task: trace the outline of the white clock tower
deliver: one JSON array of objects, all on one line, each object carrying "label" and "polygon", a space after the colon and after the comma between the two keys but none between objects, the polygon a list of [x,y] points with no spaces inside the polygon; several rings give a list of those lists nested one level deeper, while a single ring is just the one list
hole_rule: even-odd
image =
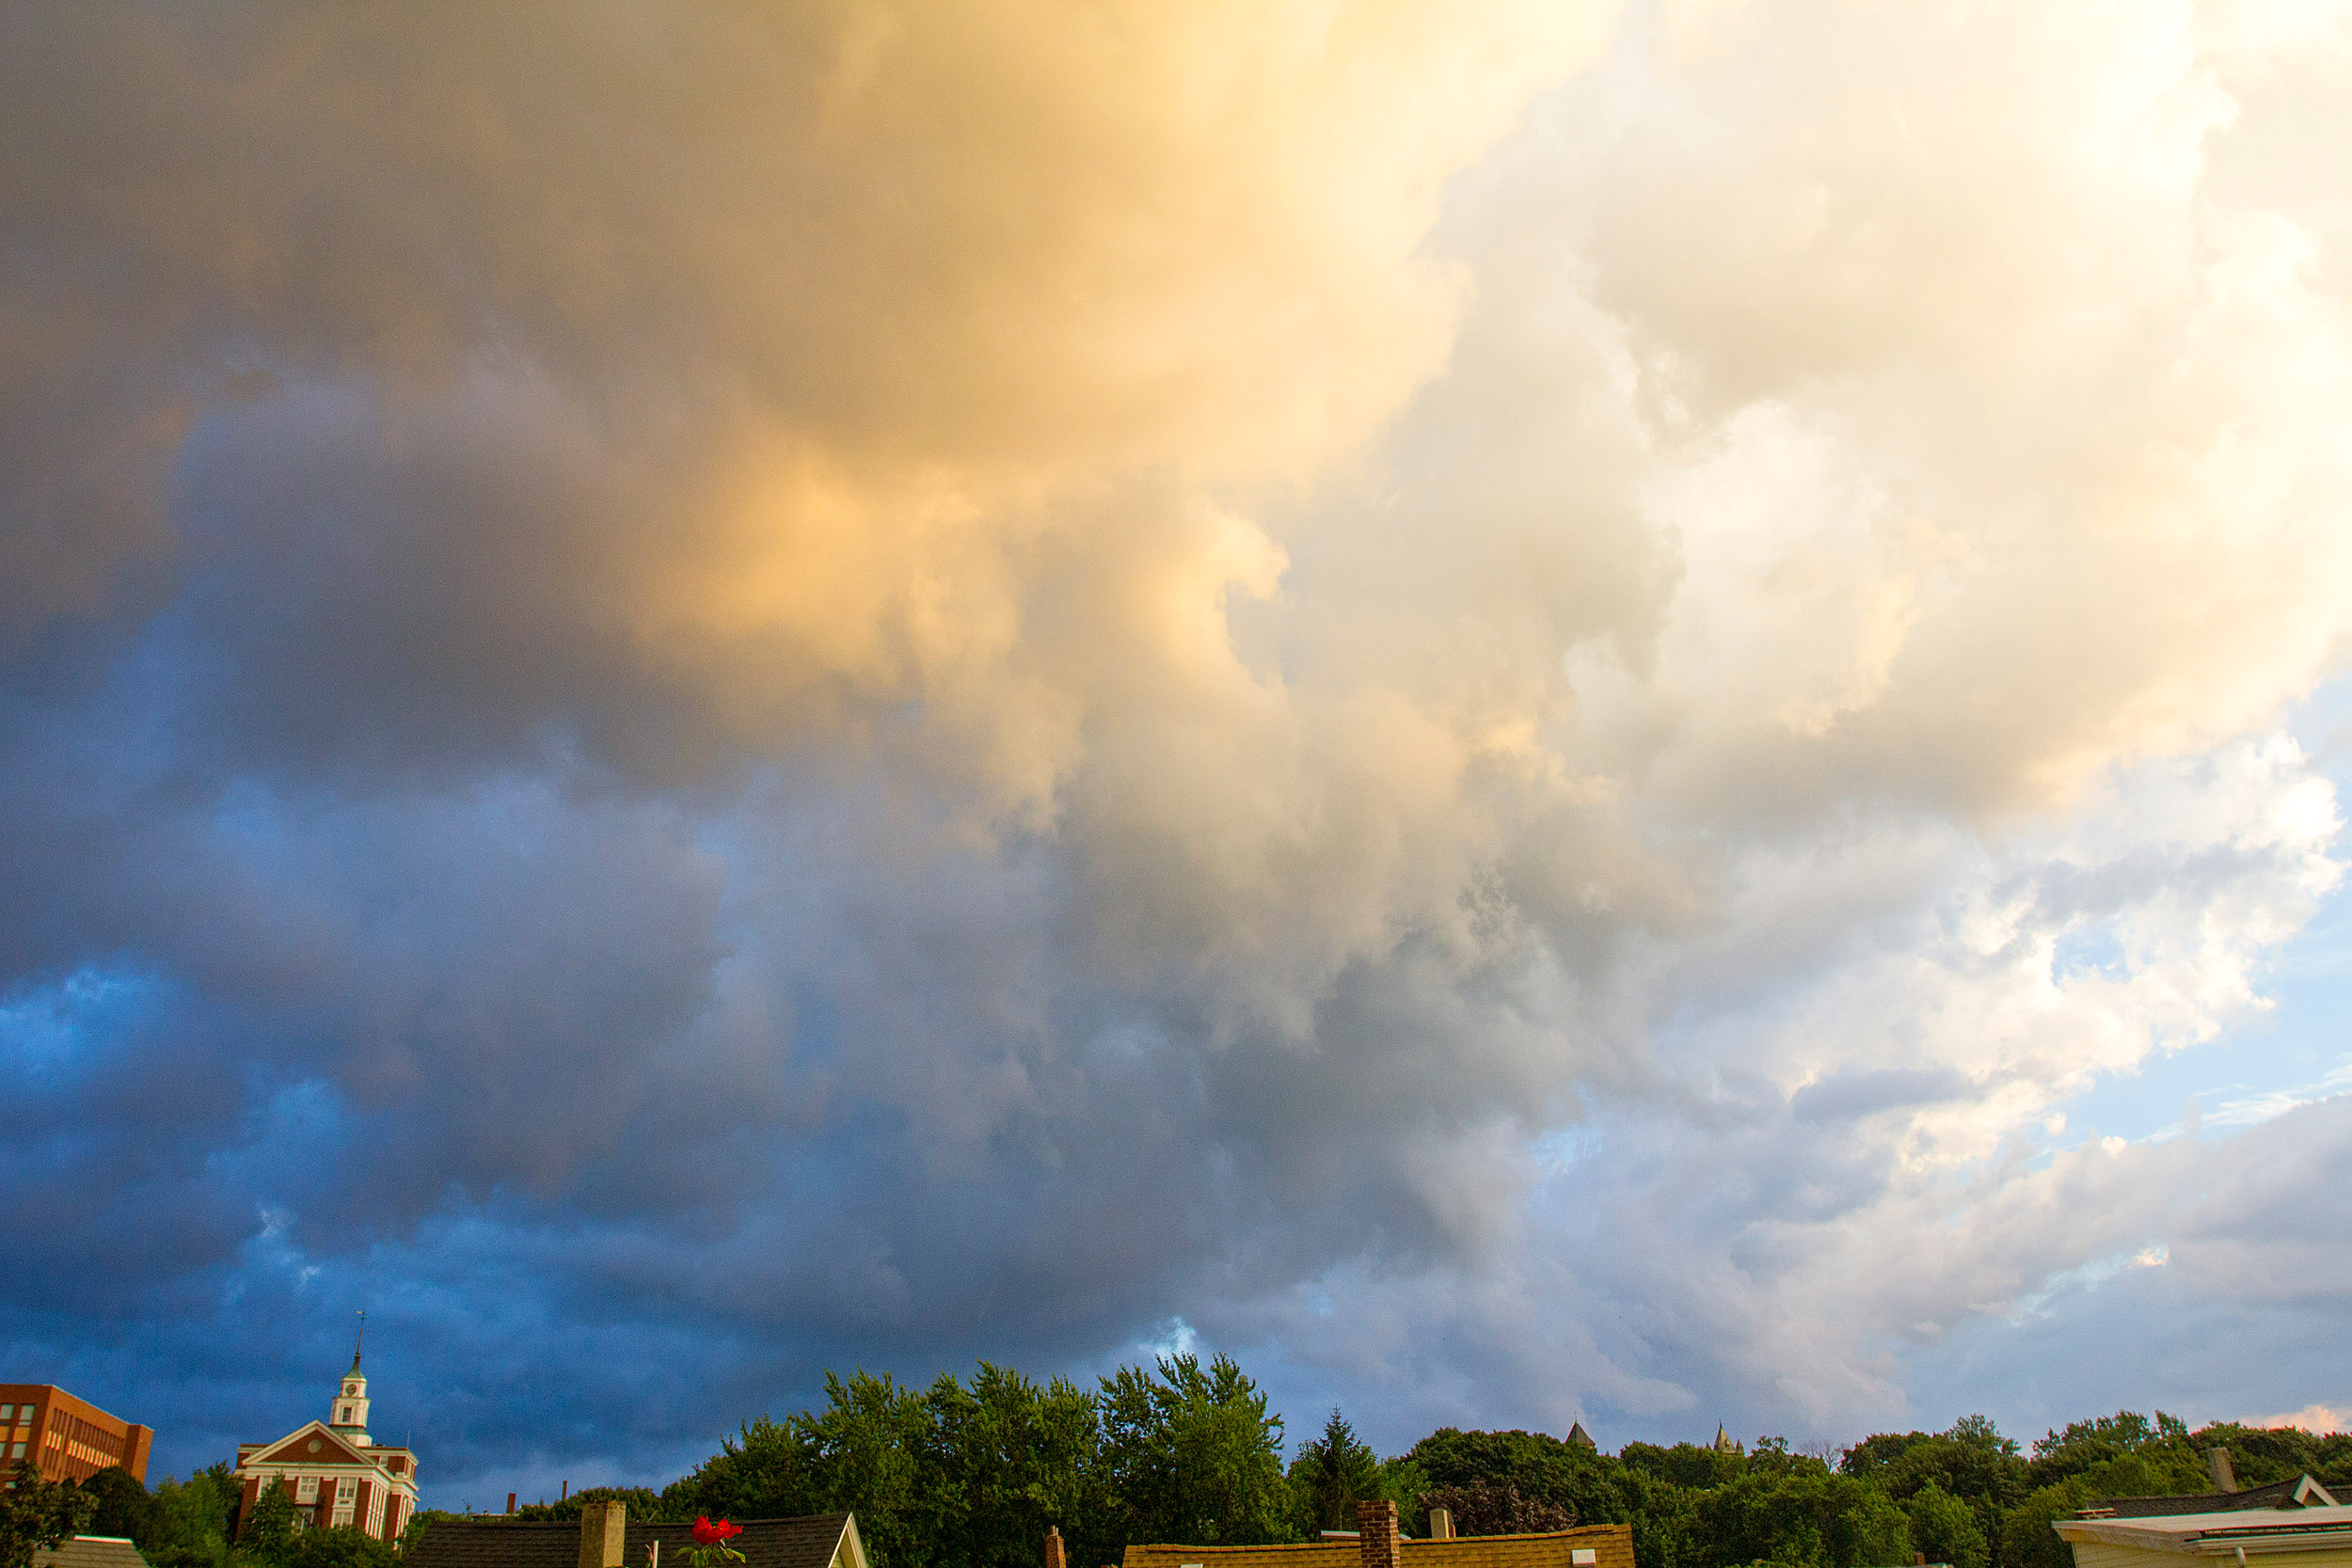
[{"label": "white clock tower", "polygon": [[356,1344],[353,1364],[342,1379],[331,1405],[327,1425],[334,1433],[357,1448],[370,1447],[372,1442],[367,1431],[368,1400],[366,1380],[361,1370],[361,1354],[364,1338],[364,1315],[362,1311],[358,1340]]}]

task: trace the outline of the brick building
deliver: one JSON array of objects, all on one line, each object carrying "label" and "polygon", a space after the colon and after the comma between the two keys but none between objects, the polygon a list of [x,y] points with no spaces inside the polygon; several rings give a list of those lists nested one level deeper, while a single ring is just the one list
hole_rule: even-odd
[{"label": "brick building", "polygon": [[265,1486],[282,1484],[291,1491],[298,1528],[356,1526],[378,1540],[397,1542],[417,1504],[416,1458],[410,1449],[374,1446],[367,1430],[369,1401],[358,1351],[329,1402],[328,1420],[313,1420],[276,1442],[239,1445],[235,1476],[242,1484],[243,1506],[250,1511]]},{"label": "brick building", "polygon": [[76,1481],[118,1465],[143,1483],[153,1434],[147,1426],[125,1422],[56,1386],[45,1385],[0,1384],[0,1469],[11,1474],[19,1463],[31,1460],[44,1478],[53,1481]]}]

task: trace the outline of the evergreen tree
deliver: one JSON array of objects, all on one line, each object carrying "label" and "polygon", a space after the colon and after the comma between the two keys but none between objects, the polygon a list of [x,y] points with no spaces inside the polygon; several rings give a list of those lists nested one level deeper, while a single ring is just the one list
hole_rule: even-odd
[{"label": "evergreen tree", "polygon": [[1371,1448],[1359,1440],[1339,1409],[1334,1407],[1321,1436],[1301,1442],[1286,1475],[1302,1534],[1311,1538],[1322,1529],[1351,1530],[1357,1528],[1356,1507],[1358,1501],[1386,1497],[1382,1463]]}]

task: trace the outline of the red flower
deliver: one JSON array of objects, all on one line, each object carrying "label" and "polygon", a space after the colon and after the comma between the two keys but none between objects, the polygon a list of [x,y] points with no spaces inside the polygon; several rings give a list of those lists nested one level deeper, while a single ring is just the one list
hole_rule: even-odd
[{"label": "red flower", "polygon": [[730,1537],[741,1533],[741,1527],[736,1526],[723,1519],[713,1522],[706,1516],[698,1516],[692,1527],[692,1534],[697,1543],[704,1545],[719,1544]]}]

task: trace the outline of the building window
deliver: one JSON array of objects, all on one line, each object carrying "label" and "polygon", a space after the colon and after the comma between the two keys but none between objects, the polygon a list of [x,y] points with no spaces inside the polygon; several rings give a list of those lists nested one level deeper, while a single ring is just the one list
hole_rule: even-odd
[{"label": "building window", "polygon": [[23,1442],[15,1442],[9,1446],[9,1457],[13,1459],[22,1459],[25,1455],[26,1444]]},{"label": "building window", "polygon": [[356,1497],[358,1482],[356,1478],[345,1477],[339,1480],[337,1483],[336,1498],[339,1505],[349,1505]]},{"label": "building window", "polygon": [[13,1415],[15,1408],[13,1403],[0,1403],[0,1424],[6,1424]]},{"label": "building window", "polygon": [[305,1476],[298,1479],[296,1484],[296,1501],[302,1503],[310,1503],[316,1500],[319,1484],[319,1478],[315,1476]]}]

